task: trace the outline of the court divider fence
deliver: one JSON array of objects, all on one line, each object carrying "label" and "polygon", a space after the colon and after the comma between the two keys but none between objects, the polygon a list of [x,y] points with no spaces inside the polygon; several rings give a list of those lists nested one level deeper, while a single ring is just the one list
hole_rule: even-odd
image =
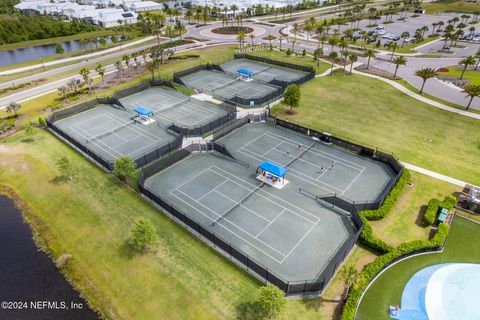
[{"label": "court divider fence", "polygon": [[379,208],[388,194],[396,183],[403,171],[403,167],[394,156],[378,150],[324,133],[300,126],[268,115],[264,113],[259,115],[250,114],[243,117],[214,132],[213,137],[213,142],[206,143],[198,146],[193,143],[187,148],[193,152],[217,152],[225,157],[232,159],[231,153],[221,144],[215,141],[251,121],[258,121],[265,120],[266,124],[277,125],[338,146],[360,155],[389,164],[396,175],[392,181],[385,189],[378,201],[373,202],[361,201],[353,201],[335,194],[321,195],[316,195],[306,190],[298,190],[320,202],[325,202],[331,205],[334,210],[340,210],[347,212],[349,216],[342,214],[341,218],[347,223],[353,222],[357,231],[346,241],[316,278],[303,281],[287,281],[250,257],[223,240],[177,209],[167,201],[149,191],[145,186],[145,180],[162,170],[192,154],[187,150],[182,150],[145,168],[142,173],[139,185],[140,193],[162,208],[188,229],[193,230],[208,244],[229,259],[245,269],[254,276],[262,281],[276,285],[288,295],[300,295],[320,293],[334,276],[336,271],[356,243],[363,229],[364,224],[359,214],[361,210],[369,210]]}]

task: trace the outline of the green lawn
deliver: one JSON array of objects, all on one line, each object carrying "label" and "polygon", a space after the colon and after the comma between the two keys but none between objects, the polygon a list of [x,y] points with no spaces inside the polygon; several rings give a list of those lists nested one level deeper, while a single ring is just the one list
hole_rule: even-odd
[{"label": "green lawn", "polygon": [[441,3],[437,2],[423,3],[420,6],[425,9],[427,14],[434,14],[444,12],[449,12],[468,13],[472,14],[479,11],[479,7],[478,3],[470,3],[463,1],[457,1],[459,2],[447,3]]},{"label": "green lawn", "polygon": [[284,118],[318,130],[332,133],[354,141],[373,146],[395,153],[401,160],[413,164],[476,184],[480,184],[480,132],[478,128],[480,121],[433,107],[412,98],[381,81],[357,75],[350,76],[337,73],[336,75],[318,78],[302,86],[302,100],[295,116],[286,115],[285,107],[280,105],[274,108],[272,112]]},{"label": "green lawn", "polygon": [[[0,184],[12,188],[21,198],[29,209],[27,219],[35,226],[55,257],[68,252],[73,258],[65,271],[85,297],[109,319],[234,319],[240,316],[237,310],[241,304],[253,301],[261,284],[211,249],[150,205],[135,193],[117,183],[112,177],[99,169],[49,133],[41,130],[36,133],[34,142],[26,143],[22,132],[0,141]],[[149,219],[155,226],[160,240],[156,252],[142,255],[134,253],[126,243],[131,225],[139,218]],[[284,319],[322,319],[319,310],[310,307],[309,301],[290,299]],[[67,156],[72,162],[75,174],[74,182],[62,183],[57,181],[54,163],[61,155]]]},{"label": "green lawn", "polygon": [[[470,70],[470,68],[465,71],[463,78],[469,80],[473,84],[480,85],[480,69],[476,71],[472,68]],[[437,73],[441,76],[448,76],[458,78],[460,78],[463,68],[464,67],[452,66],[447,66],[448,72],[439,72]]]},{"label": "green lawn", "polygon": [[477,241],[480,230],[480,225],[466,220],[460,217],[456,217],[452,227],[443,253],[436,253],[414,257],[403,261],[390,268],[379,277],[368,290],[365,294],[359,307],[356,320],[381,320],[388,319],[388,305],[400,305],[401,296],[405,285],[412,276],[418,271],[428,266],[441,263],[453,262],[474,263],[480,263],[480,248]]},{"label": "green lawn", "polygon": [[329,69],[330,65],[327,63],[321,61],[318,67],[312,57],[306,56],[290,56],[290,57],[283,53],[276,51],[263,50],[261,51],[255,51],[247,54],[264,57],[273,59],[286,62],[313,67],[316,69],[316,74],[320,74],[324,72]]},{"label": "green lawn", "polygon": [[435,198],[443,200],[445,196],[450,195],[456,191],[461,191],[461,188],[443,181],[412,171],[410,171],[411,177],[410,181],[414,186],[408,186],[404,192],[400,197],[390,213],[385,219],[378,221],[370,221],[374,234],[382,240],[395,247],[404,242],[415,240],[423,240],[428,239],[430,231],[430,227],[425,227],[422,220],[424,211],[430,199]]}]

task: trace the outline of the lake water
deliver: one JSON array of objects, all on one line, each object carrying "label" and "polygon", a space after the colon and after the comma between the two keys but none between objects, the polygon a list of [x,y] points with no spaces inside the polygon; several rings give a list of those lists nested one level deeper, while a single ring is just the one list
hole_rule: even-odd
[{"label": "lake water", "polygon": [[[77,320],[91,320],[98,319],[97,315],[91,310],[85,302],[63,277],[47,254],[38,250],[32,239],[32,233],[28,224],[24,223],[20,212],[14,205],[12,200],[0,194],[0,301],[2,305],[0,309],[0,319],[8,319],[12,320],[21,319],[34,320],[38,319],[61,320],[68,319]],[[15,302],[17,307],[22,306],[23,310],[5,310],[4,302],[10,302],[10,308]],[[62,307],[62,303],[69,307],[74,303],[83,309],[71,310],[55,309]],[[32,304],[36,304],[37,309],[34,309]]]},{"label": "lake water", "polygon": [[[56,51],[55,49],[56,43],[51,44],[36,46],[32,46],[23,48],[1,51],[0,52],[0,66],[6,66],[33,60],[40,60],[40,58],[44,58],[56,55]],[[60,42],[65,52],[69,52],[91,47],[96,48],[94,43],[85,45],[87,46],[82,46],[78,40],[74,40],[70,41]],[[107,37],[107,43],[111,43],[110,37]]]}]

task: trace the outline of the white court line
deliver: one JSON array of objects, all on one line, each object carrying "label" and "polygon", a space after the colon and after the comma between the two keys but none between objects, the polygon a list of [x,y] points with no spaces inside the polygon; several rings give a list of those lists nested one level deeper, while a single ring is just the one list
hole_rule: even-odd
[{"label": "white court line", "polygon": [[284,141],[281,141],[281,142],[277,144],[272,148],[268,150],[261,155],[262,157],[269,153],[270,152],[277,149],[277,147],[284,143]]},{"label": "white court line", "polygon": [[[133,126],[125,126],[129,129],[144,136],[150,140],[155,141],[160,141],[164,139],[158,137],[151,133],[139,127],[135,127],[133,122],[132,125]],[[110,114],[109,117],[122,123],[123,121],[123,124],[129,123],[131,122],[126,122],[122,119],[112,114]]]},{"label": "white court line", "polygon": [[[187,194],[177,189],[173,190],[169,192],[171,193],[176,190],[193,201],[195,202],[209,211],[215,214],[216,216],[221,217],[221,215],[216,212],[208,207],[199,202],[192,198]],[[227,221],[234,226],[240,230],[253,237],[255,236],[253,235],[237,225],[226,218],[222,219],[226,221]],[[263,241],[259,239],[257,239],[258,241],[268,247],[282,256],[286,256],[283,253],[272,247]],[[213,222],[215,221],[215,220],[204,214],[208,218]],[[222,225],[218,223],[217,223],[216,225]],[[182,201],[186,203],[183,199]],[[178,196],[176,197],[180,199]]]},{"label": "white court line", "polygon": [[[366,167],[364,167],[353,162],[338,156],[333,155],[329,153],[322,151],[318,149],[313,148],[308,151],[312,151],[312,153],[318,153],[316,154],[322,153],[323,155],[322,156],[330,160],[334,160],[337,162],[341,163],[346,166],[358,171],[365,168]],[[288,138],[282,138],[282,136],[276,134],[271,132],[267,132],[264,134],[268,135],[272,135],[278,137],[275,139],[279,140],[282,139],[293,146],[299,146],[297,145],[302,143],[300,141],[296,141]],[[342,160],[340,161],[336,160],[338,159]],[[290,141],[292,142],[287,142]]]},{"label": "white court line", "polygon": [[214,192],[217,188],[221,186],[228,181],[230,180],[226,179],[225,180],[216,186],[212,189],[210,190],[199,198],[197,199],[196,200],[196,201],[200,201],[201,200],[206,196],[212,192]]},{"label": "white court line", "polygon": [[366,169],[363,169],[351,182],[341,194],[342,196],[351,186],[360,176],[364,171]]},{"label": "white court line", "polygon": [[298,246],[306,237],[313,229],[318,223],[318,221],[311,226],[311,227],[303,236],[297,243],[287,254],[282,261],[282,264],[288,257]]},{"label": "white court line", "polygon": [[[110,148],[110,147],[99,140],[95,140],[97,141],[93,141],[89,142],[92,143],[103,151],[104,151],[115,159],[117,158],[117,157],[122,155],[115,150]],[[82,132],[77,130],[74,125],[69,128],[72,130],[81,137],[87,141],[92,138],[94,137],[92,136],[85,136]],[[117,156],[106,150],[103,148],[110,149],[110,151],[117,153],[118,156]],[[102,144],[104,146],[103,147],[99,144],[97,144],[97,142]]]},{"label": "white court line", "polygon": [[286,208],[284,208],[280,213],[279,215],[278,215],[272,220],[258,233],[257,234],[255,237],[256,238],[262,234],[260,233],[262,233],[275,221],[285,212]]}]

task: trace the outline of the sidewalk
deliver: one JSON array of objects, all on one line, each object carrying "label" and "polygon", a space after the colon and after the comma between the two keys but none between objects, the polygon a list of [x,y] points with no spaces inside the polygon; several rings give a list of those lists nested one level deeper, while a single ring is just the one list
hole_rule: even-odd
[{"label": "sidewalk", "polygon": [[453,178],[433,171],[426,169],[410,164],[402,162],[402,163],[405,167],[406,168],[413,171],[418,172],[431,177],[459,186],[464,187],[468,185],[473,185],[473,184]]}]

